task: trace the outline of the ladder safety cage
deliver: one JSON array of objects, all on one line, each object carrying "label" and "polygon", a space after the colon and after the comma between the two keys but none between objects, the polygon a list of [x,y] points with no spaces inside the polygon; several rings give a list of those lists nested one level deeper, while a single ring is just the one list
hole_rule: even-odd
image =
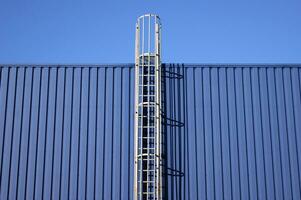
[{"label": "ladder safety cage", "polygon": [[161,26],[160,19],[157,15],[151,14],[147,14],[138,18],[136,25],[135,80],[135,130],[134,137],[135,143],[134,188],[134,200],[159,200],[164,199],[163,184],[163,176],[162,141],[161,102]]}]

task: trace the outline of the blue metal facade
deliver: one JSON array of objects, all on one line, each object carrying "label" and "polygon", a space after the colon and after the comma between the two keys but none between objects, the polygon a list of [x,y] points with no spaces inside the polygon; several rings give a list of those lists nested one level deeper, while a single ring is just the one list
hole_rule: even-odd
[{"label": "blue metal facade", "polygon": [[[166,134],[166,166],[168,199],[301,199],[301,178],[301,65],[180,65],[164,64],[164,95],[165,107],[163,115]],[[132,199],[133,176],[134,64],[109,66],[101,65],[81,66],[0,66],[0,179],[1,199]]]}]

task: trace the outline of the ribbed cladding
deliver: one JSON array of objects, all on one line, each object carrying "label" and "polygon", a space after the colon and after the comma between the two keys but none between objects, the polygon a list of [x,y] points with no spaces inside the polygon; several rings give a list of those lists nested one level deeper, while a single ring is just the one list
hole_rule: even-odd
[{"label": "ribbed cladding", "polygon": [[134,67],[73,66],[59,67],[54,66],[0,67],[1,72],[0,91],[0,116],[1,190],[0,199],[107,199],[132,199],[133,171],[133,130],[134,82]]},{"label": "ribbed cladding", "polygon": [[[301,145],[301,65],[226,65],[164,65],[166,70],[165,77],[165,118],[169,118],[166,128],[167,132],[167,142],[168,194],[168,199],[245,199],[300,199]],[[8,66],[0,67],[1,76],[0,87],[0,162],[1,190],[0,199],[43,199],[60,199],[85,199],[132,199],[133,168],[134,64],[130,67],[115,66],[30,66],[22,67]]]},{"label": "ribbed cladding", "polygon": [[[232,66],[166,65],[166,107],[167,118],[171,118],[175,121],[166,126],[167,130],[167,166],[170,170],[168,178],[168,199],[300,199],[301,143],[301,66],[276,66],[272,65],[264,66],[252,66],[236,65]],[[174,74],[173,79],[167,74]],[[179,125],[184,122],[184,126]]]}]

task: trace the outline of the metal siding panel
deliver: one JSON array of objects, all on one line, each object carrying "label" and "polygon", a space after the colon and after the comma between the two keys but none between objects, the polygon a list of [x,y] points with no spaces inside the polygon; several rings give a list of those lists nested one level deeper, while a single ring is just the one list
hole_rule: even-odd
[{"label": "metal siding panel", "polygon": [[[175,169],[179,175],[179,176],[176,177],[176,199],[182,198],[181,197],[181,192],[182,188],[181,187],[181,183],[183,175],[181,158],[182,156],[181,145],[182,139],[181,141],[182,134],[181,130],[184,124],[181,118],[181,94],[180,87],[181,83],[179,79],[175,84],[175,112],[176,118],[175,118],[180,125],[180,126],[176,128],[176,133],[175,138],[176,136],[175,149],[176,153],[175,158],[176,163],[175,165]],[[180,68],[176,68],[175,71],[175,73],[180,74]]]},{"label": "metal siding panel", "polygon": [[288,141],[291,163],[290,162],[291,168],[291,172],[292,190],[293,198],[296,199],[300,199],[300,186],[299,179],[300,181],[299,166],[299,162],[297,154],[297,143],[296,132],[295,130],[296,128],[294,120],[295,118],[295,111],[293,107],[292,87],[291,84],[291,69],[283,69],[283,73],[284,91],[285,106],[286,112],[286,125],[288,137]]},{"label": "metal siding panel", "polygon": [[270,121],[271,136],[271,140],[273,152],[273,161],[275,181],[275,193],[276,199],[284,199],[284,189],[282,168],[282,152],[280,144],[280,133],[279,124],[277,99],[275,73],[275,69],[271,68],[270,67],[267,71],[268,97]]},{"label": "metal siding panel", "polygon": [[[176,182],[175,191],[176,199],[179,199],[181,194],[181,182],[183,174],[181,167],[181,144],[180,146],[181,140],[181,128],[183,127],[183,123],[181,119],[181,97],[180,84],[180,80],[177,80],[175,84],[175,106],[174,104],[175,120],[181,125],[178,127],[176,127],[175,134],[175,142],[174,147],[176,152],[175,155],[175,163],[174,168],[177,172],[180,175],[176,177]],[[179,74],[180,73],[180,69],[179,68],[175,68],[175,73]]]},{"label": "metal siding panel", "polygon": [[[183,188],[184,186],[184,198],[186,199],[190,199],[190,185],[189,178],[190,180],[189,173],[189,163],[188,158],[189,160],[188,144],[187,146],[188,140],[188,134],[189,128],[188,123],[189,125],[188,118],[187,114],[188,116],[187,93],[187,73],[187,69],[183,69],[184,78],[183,89],[184,90],[183,93],[184,99],[183,97],[184,109],[184,124],[186,124],[184,127],[184,145],[183,143],[184,151],[184,175],[184,183]],[[169,104],[170,103],[166,103],[167,108]],[[167,144],[168,146],[168,142],[167,140]],[[165,89],[168,90],[168,88]]]},{"label": "metal siding panel", "polygon": [[3,155],[2,159],[3,159],[2,165],[1,188],[1,199],[8,199],[9,195],[10,177],[11,157],[11,153],[13,146],[12,147],[13,142],[14,124],[15,106],[17,86],[18,84],[18,70],[19,69],[15,68],[10,70],[9,77],[9,81],[10,83],[8,88],[7,97],[7,111],[5,117],[4,131],[4,138]]},{"label": "metal siding panel", "polygon": [[[167,170],[168,174],[173,174],[172,170],[174,170],[174,158],[175,152],[174,143],[175,135],[174,130],[175,132],[174,124],[169,118],[174,119],[174,80],[173,82],[170,78],[169,83],[169,99],[171,100],[167,101],[170,103],[166,106],[169,108],[169,114],[165,117],[169,119],[168,120],[167,122],[169,125],[169,138],[167,138],[167,142],[169,142],[170,146],[168,153],[168,157],[167,157],[169,160],[167,164],[167,166],[169,169]],[[175,190],[174,192],[175,186],[175,180],[172,175],[171,177],[170,175],[170,180],[169,184],[171,185],[169,194],[169,198],[173,199],[175,195]],[[175,68],[172,68],[168,70],[172,73],[174,69]]]},{"label": "metal siding panel", "polygon": [[97,122],[96,124],[97,116],[96,117],[97,111],[97,79],[98,77],[97,68],[91,68],[89,72],[90,79],[88,80],[89,82],[89,109],[88,114],[89,112],[88,121],[88,144],[87,149],[88,147],[87,154],[87,171],[86,198],[89,199],[94,199],[95,197],[95,185],[96,159],[95,161],[96,155],[96,144],[97,138],[96,140]]},{"label": "metal siding panel", "polygon": [[[204,98],[204,122],[205,130],[204,128],[205,137],[206,159],[206,178],[207,186],[206,190],[208,195],[207,198],[210,199],[214,199],[215,197],[215,186],[216,188],[214,173],[215,175],[214,168],[215,170],[214,161],[214,152],[213,139],[212,128],[213,130],[212,123],[212,99],[211,101],[212,96],[211,89],[212,89],[211,82],[211,68],[206,68],[203,70],[204,86],[204,94],[203,92]],[[185,133],[188,134],[190,133]]]},{"label": "metal siding panel", "polygon": [[267,69],[259,69],[258,73],[259,77],[259,83],[260,106],[260,110],[262,117],[261,116],[262,135],[262,139],[264,151],[265,168],[266,176],[266,198],[269,199],[275,199],[275,188],[274,167],[274,150],[272,146],[271,132],[270,113],[269,109],[270,109],[269,104],[267,74]]},{"label": "metal siding panel", "polygon": [[107,92],[106,87],[107,73],[107,69],[98,69],[97,74],[98,74],[97,87],[97,102],[98,106],[97,113],[97,128],[96,149],[96,169],[100,170],[96,170],[95,191],[95,198],[98,199],[103,199],[104,187],[104,150],[105,134],[106,128],[105,130],[106,115],[105,117],[106,100]]},{"label": "metal siding panel", "polygon": [[61,186],[60,182],[61,182],[60,178],[62,175],[62,162],[64,143],[63,145],[64,137],[64,129],[65,118],[64,113],[65,105],[64,105],[66,89],[66,68],[58,68],[57,71],[56,95],[56,99],[54,125],[53,151],[52,173],[51,180],[51,197],[54,199],[59,199],[60,197],[60,186]]},{"label": "metal siding panel", "polygon": [[123,97],[121,95],[121,87],[122,89],[121,82],[122,84],[121,75],[122,69],[120,68],[116,68],[118,69],[114,69],[114,77],[113,82],[114,80],[113,107],[114,108],[113,115],[113,123],[114,121],[112,136],[112,185],[111,192],[112,190],[112,195],[111,199],[120,199],[120,184],[121,178],[120,180],[121,173],[120,175],[121,167],[120,169],[121,143],[121,119],[122,101]]},{"label": "metal siding panel", "polygon": [[59,188],[60,198],[63,199],[68,199],[69,197],[70,180],[69,175],[70,177],[71,149],[72,127],[73,106],[74,80],[74,69],[70,68],[66,68],[65,71],[65,79],[64,88],[65,92],[63,110],[63,122],[64,120],[63,126],[62,141],[63,143],[61,149],[62,147],[62,157],[60,173],[61,173],[60,178],[59,176],[60,182]]},{"label": "metal siding panel", "polygon": [[0,164],[0,188],[2,185],[2,172],[4,147],[5,132],[6,118],[7,109],[8,95],[9,83],[10,81],[9,76],[10,68],[3,68],[1,71],[1,81],[0,100],[0,111],[1,115],[0,116],[0,131],[1,129],[0,136],[0,151],[1,155]]},{"label": "metal siding panel", "polygon": [[48,132],[47,131],[48,125],[49,99],[49,89],[50,83],[49,85],[50,77],[50,68],[43,68],[42,71],[42,76],[41,81],[42,79],[41,88],[40,111],[39,115],[38,134],[36,158],[36,166],[35,177],[34,186],[35,184],[34,191],[34,197],[37,199],[41,199],[43,198],[44,186],[44,180],[45,176],[44,172],[45,168],[45,162],[46,158],[45,157]]},{"label": "metal siding panel", "polygon": [[[188,183],[190,188],[189,193],[190,199],[198,196],[197,190],[198,188],[197,170],[196,157],[197,159],[196,142],[195,117],[195,89],[194,84],[195,86],[195,80],[194,69],[188,69],[187,72],[187,77],[189,81],[187,83],[187,87],[192,88],[189,90],[187,90],[187,110],[188,112],[187,117],[187,121],[188,131],[189,133],[187,143],[190,145],[187,145],[188,152],[192,152],[188,154],[188,174],[189,180],[188,178],[189,183]],[[173,119],[173,116],[170,117]]]},{"label": "metal siding panel", "polygon": [[[301,128],[301,71],[299,66],[221,65],[167,65],[165,67],[170,74],[164,78],[166,82],[166,117],[169,123],[167,127],[167,150],[168,182],[167,189],[169,199],[285,199],[300,199],[300,174]],[[0,107],[1,199],[13,198],[76,199],[132,199],[133,171],[134,65],[127,67],[115,66],[4,66],[0,68]]]},{"label": "metal siding panel", "polygon": [[[195,95],[195,108],[195,118],[196,138],[195,143],[196,141],[196,149],[197,155],[196,153],[197,166],[196,170],[198,186],[197,191],[198,189],[198,199],[206,199],[206,177],[206,164],[206,155],[205,147],[204,120],[204,100],[203,91],[204,87],[203,82],[203,69],[200,69],[196,68],[194,74],[194,79],[195,89],[194,87]],[[181,138],[179,138],[179,142],[181,142]]]},{"label": "metal siding panel", "polygon": [[257,171],[258,165],[258,158],[256,146],[256,142],[255,119],[254,115],[255,115],[253,108],[254,102],[253,95],[252,91],[253,91],[251,72],[252,69],[248,68],[244,68],[242,71],[242,83],[243,97],[242,95],[243,100],[244,118],[246,139],[246,148],[247,156],[246,161],[247,171],[245,176],[248,181],[249,197],[251,199],[258,199],[258,169]]},{"label": "metal siding panel", "polygon": [[[172,104],[167,105],[164,103],[172,101],[171,100],[171,89],[170,85],[171,81],[170,80],[166,78],[164,81],[165,81],[165,97],[161,98],[163,99],[165,108],[163,110],[163,117],[162,117],[165,121],[169,119],[166,118],[171,115],[171,109],[170,105]],[[171,142],[171,132],[172,127],[170,126],[166,126],[166,147],[166,162],[167,168],[169,168],[171,163],[171,155],[172,151]],[[168,196],[172,196],[173,194],[173,189],[172,187],[168,187],[167,192]],[[170,185],[172,185],[172,176],[167,176],[167,178],[166,182]],[[168,68],[167,70],[169,70]]]},{"label": "metal siding panel", "polygon": [[87,171],[87,146],[89,130],[88,122],[89,120],[89,115],[88,111],[89,111],[90,84],[89,77],[89,73],[90,69],[84,67],[81,73],[82,75],[81,88],[82,92],[81,93],[81,99],[80,124],[79,141],[79,145],[78,176],[78,185],[77,198],[81,199],[85,199],[86,197],[86,187],[87,181],[86,183]]},{"label": "metal siding panel", "polygon": [[103,188],[104,186],[103,193],[103,198],[106,199],[112,199],[112,189],[113,191],[112,184],[113,182],[112,177],[113,169],[112,171],[113,157],[112,159],[113,151],[113,137],[114,125],[113,121],[114,117],[114,84],[114,69],[110,68],[107,71],[107,77],[106,79],[107,83],[106,88],[107,92],[105,96],[106,100],[105,107],[105,117],[106,119],[104,137],[104,160],[103,158],[104,167]]},{"label": "metal siding panel", "polygon": [[25,199],[26,187],[26,183],[27,167],[29,146],[30,130],[30,124],[32,112],[32,108],[33,80],[33,69],[31,68],[26,69],[24,91],[24,95],[23,116],[22,123],[23,125],[21,131],[21,142],[20,147],[19,162],[17,175],[18,177],[17,184],[17,199]]},{"label": "metal siding panel", "polygon": [[[172,152],[169,156],[170,156],[170,159],[171,163],[167,166],[171,169],[167,172],[174,175],[176,170],[176,159],[177,149],[175,145],[176,145],[176,132],[177,130],[176,121],[170,121],[169,119],[171,126],[171,130],[170,134],[171,138],[171,148],[170,148]],[[170,104],[171,116],[170,114],[171,119],[177,120],[176,119],[176,109],[175,104],[176,104],[175,85],[176,81],[172,81],[170,87],[171,85],[170,89],[171,99]],[[177,195],[177,189],[176,184],[177,184],[175,176],[173,176],[171,182],[171,192],[170,197],[171,199],[175,199]],[[176,68],[171,68],[169,71],[173,73],[174,73],[175,69]]]},{"label": "metal siding panel", "polygon": [[[178,154],[177,147],[177,129],[178,131],[177,126],[178,123],[174,121],[172,124],[173,124],[173,131],[172,150],[173,148],[172,161],[173,161],[170,166],[172,169],[176,171],[177,169],[177,152]],[[172,84],[172,90],[173,98],[171,108],[172,106],[172,119],[177,120],[177,113],[176,111],[178,107],[177,103],[176,94],[176,84],[175,80]],[[175,200],[176,197],[177,199],[177,179],[175,178],[173,178],[172,192]],[[173,68],[171,69],[172,73],[175,73],[175,68]]]},{"label": "metal siding panel", "polygon": [[45,139],[44,157],[43,172],[42,170],[43,176],[43,186],[42,193],[43,199],[50,199],[52,194],[51,192],[52,188],[53,167],[54,151],[55,128],[56,126],[55,121],[55,117],[57,106],[57,73],[58,73],[56,68],[50,68],[48,74],[49,72],[48,91],[48,98],[47,115]]},{"label": "metal siding panel", "polygon": [[266,168],[265,157],[266,153],[264,150],[263,142],[264,144],[264,139],[262,131],[262,121],[261,102],[260,95],[261,87],[259,84],[259,73],[258,68],[252,68],[250,72],[251,80],[252,95],[253,109],[254,125],[255,155],[256,153],[257,183],[258,199],[266,199],[266,192],[267,188],[266,179],[267,178],[266,173]]},{"label": "metal siding panel", "polygon": [[212,119],[213,133],[212,131],[213,137],[213,144],[214,152],[213,156],[214,162],[214,167],[215,196],[216,199],[222,199],[224,194],[223,187],[224,182],[223,171],[222,172],[223,168],[222,156],[221,152],[222,152],[221,132],[220,111],[220,104],[219,99],[220,101],[219,93],[220,95],[219,88],[219,78],[218,73],[219,69],[215,68],[211,68],[211,94],[212,100],[211,98],[212,104]]},{"label": "metal siding panel", "polygon": [[69,198],[74,199],[76,199],[78,194],[78,179],[79,165],[78,167],[79,161],[79,147],[80,143],[79,140],[80,130],[81,120],[80,122],[81,116],[81,106],[82,78],[82,68],[75,68],[74,71],[74,83],[73,88],[74,86],[73,96],[72,121],[71,144],[70,161],[69,188]]},{"label": "metal siding panel", "polygon": [[122,90],[121,88],[122,106],[121,113],[120,113],[122,121],[121,132],[121,144],[120,142],[121,148],[120,147],[121,153],[120,152],[121,159],[121,170],[120,193],[121,197],[125,198],[129,198],[129,195],[132,190],[133,189],[129,187],[129,179],[130,173],[129,175],[130,170],[129,166],[130,158],[130,138],[128,133],[130,132],[130,123],[129,119],[130,109],[130,100],[131,98],[129,94],[130,94],[130,78],[131,74],[129,69],[122,69],[122,74],[121,72],[122,80],[121,84]]},{"label": "metal siding panel", "polygon": [[22,120],[23,114],[24,92],[25,71],[24,68],[19,68],[17,78],[18,80],[16,88],[15,105],[15,111],[13,127],[13,134],[11,152],[10,168],[9,187],[9,192],[8,199],[15,199],[17,194],[17,179],[18,171],[19,159],[21,138]]},{"label": "metal siding panel", "polygon": [[[298,69],[296,68],[292,68],[291,71],[291,81],[293,97],[293,101],[294,115],[295,132],[296,136],[297,152],[297,153],[299,164],[298,162],[299,171],[299,175],[301,171],[300,161],[301,157],[301,146],[298,144],[301,144],[301,136],[299,133],[298,135],[298,130],[301,130],[301,95],[300,91],[301,91],[299,83]],[[299,176],[299,180],[300,182],[300,178]]]},{"label": "metal siding panel", "polygon": [[286,122],[287,121],[286,114],[285,104],[283,80],[283,71],[281,68],[277,68],[276,70],[275,68],[276,88],[276,94],[278,117],[279,129],[280,141],[280,145],[282,161],[282,165],[283,169],[282,168],[283,175],[284,197],[288,199],[292,199],[292,193],[291,172],[291,156],[289,150],[288,138]]},{"label": "metal siding panel", "polygon": [[220,114],[220,118],[221,150],[222,163],[223,182],[223,192],[222,194],[224,199],[233,199],[232,188],[232,178],[231,169],[232,165],[231,160],[231,152],[230,154],[231,141],[229,129],[229,118],[228,120],[229,113],[228,104],[227,93],[228,95],[227,86],[227,73],[226,68],[222,68],[218,70],[219,76],[218,81],[219,79],[219,100]]},{"label": "metal siding panel", "polygon": [[227,81],[226,79],[227,85],[227,96],[229,113],[227,117],[229,121],[230,141],[230,147],[231,163],[232,185],[232,193],[233,199],[241,199],[241,187],[240,166],[240,161],[239,159],[240,157],[238,137],[239,135],[237,121],[237,107],[236,94],[234,68],[230,68],[228,69],[227,70]]},{"label": "metal siding panel", "polygon": [[[245,82],[243,74],[243,69],[241,68],[237,68],[234,70],[235,78],[235,86],[236,92],[235,96],[236,96],[237,117],[238,139],[239,153],[240,167],[239,171],[241,180],[241,198],[244,199],[250,199],[250,186],[249,179],[254,177],[254,174],[251,175],[253,176],[249,176],[249,168],[248,161],[249,159],[248,150],[250,147],[248,136],[253,136],[251,135],[246,135],[251,131],[246,129],[246,125],[250,125],[251,124],[246,124],[246,119],[248,115],[246,113],[246,104],[245,100],[246,92],[247,91],[244,84]],[[256,179],[256,174],[255,177]],[[254,194],[253,192],[252,195]]]},{"label": "metal siding panel", "polygon": [[134,97],[135,87],[135,73],[134,68],[130,68],[131,75],[129,76],[130,80],[130,106],[129,104],[130,109],[129,116],[130,122],[129,127],[130,125],[130,134],[129,132],[130,140],[130,155],[129,153],[130,160],[129,165],[131,170],[129,170],[130,175],[129,182],[129,188],[130,188],[129,192],[130,198],[128,199],[133,199],[133,190],[132,190],[134,183],[134,178],[133,180],[134,175],[134,171],[131,169],[134,169],[134,128],[134,105],[135,101]]},{"label": "metal siding panel", "polygon": [[40,68],[34,68],[33,71],[33,86],[32,101],[31,116],[29,132],[29,146],[27,166],[26,185],[26,191],[25,195],[27,199],[34,199],[35,182],[36,162],[38,144],[39,122],[40,118],[39,117],[41,100],[42,80],[42,69]]},{"label": "metal siding panel", "polygon": [[[180,160],[180,172],[184,173],[183,174],[183,176],[180,181],[180,190],[179,199],[184,199],[185,197],[185,173],[186,175],[185,166],[185,146],[183,142],[184,141],[185,141],[186,134],[185,134],[185,108],[184,104],[185,100],[184,96],[184,80],[183,80],[181,81],[180,82],[180,106],[179,110],[180,114],[179,121],[183,123],[184,123],[184,127],[183,125],[180,129],[180,140],[179,144]],[[184,67],[182,66],[179,71],[180,74],[184,75],[185,71],[184,72]]]}]

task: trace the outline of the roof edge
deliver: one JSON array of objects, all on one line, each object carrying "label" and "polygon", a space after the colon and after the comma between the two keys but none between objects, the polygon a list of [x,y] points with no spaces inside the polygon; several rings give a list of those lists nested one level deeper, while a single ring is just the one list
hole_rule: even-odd
[{"label": "roof edge", "polygon": [[[225,68],[226,67],[252,67],[269,68],[273,67],[278,68],[301,68],[301,63],[162,63],[163,66],[174,67],[196,68],[217,67]],[[101,68],[131,68],[135,66],[135,64],[133,63],[113,63],[109,64],[0,64],[0,68],[7,67],[34,67],[41,68],[45,67],[58,68],[62,67],[79,68],[84,68],[82,67],[89,68],[96,68],[94,67]]]}]

